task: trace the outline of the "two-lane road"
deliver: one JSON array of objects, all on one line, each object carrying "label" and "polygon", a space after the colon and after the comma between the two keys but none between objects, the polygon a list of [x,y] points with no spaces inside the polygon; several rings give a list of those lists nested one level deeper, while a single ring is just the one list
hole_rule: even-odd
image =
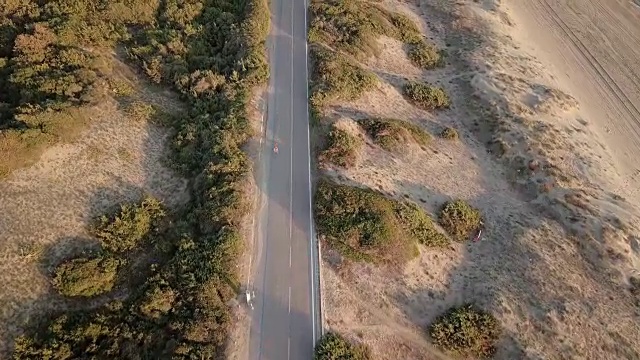
[{"label": "two-lane road", "polygon": [[[258,183],[261,188],[263,202],[258,209],[256,233],[257,239],[256,257],[252,269],[253,289],[255,293],[250,334],[249,360],[309,360],[313,358],[313,347],[321,332],[317,245],[313,231],[311,207],[309,121],[308,110],[308,89],[306,0],[271,0],[272,26],[272,35],[270,39],[270,54],[271,74],[268,98],[267,120],[258,175]],[[278,143],[278,154],[273,151],[274,141]]]}]

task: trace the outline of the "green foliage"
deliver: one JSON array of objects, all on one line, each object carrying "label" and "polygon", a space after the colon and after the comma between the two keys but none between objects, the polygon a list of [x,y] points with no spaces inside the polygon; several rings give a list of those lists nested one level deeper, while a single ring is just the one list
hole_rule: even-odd
[{"label": "green foliage", "polygon": [[421,208],[415,204],[410,202],[406,202],[402,203],[397,203],[395,207],[396,215],[399,220],[408,233],[421,244],[430,247],[446,247],[449,243],[448,238],[437,229],[430,216]]},{"label": "green foliage", "polygon": [[354,166],[356,162],[359,149],[362,147],[363,143],[362,139],[341,128],[337,127],[334,122],[331,130],[328,135],[327,140],[327,147],[320,155],[320,162],[326,165],[330,163],[341,167],[346,168]]},{"label": "green foliage", "polygon": [[314,212],[319,233],[324,236],[329,243],[344,256],[352,260],[392,264],[402,264],[415,255],[415,239],[405,230],[404,225],[396,216],[395,208],[398,206],[396,202],[373,190],[336,184],[327,180],[323,180],[318,183],[314,201]]},{"label": "green foliage", "polygon": [[176,299],[176,293],[170,288],[152,287],[147,290],[147,292],[141,302],[139,309],[140,313],[151,319],[158,319],[166,314],[171,310]]},{"label": "green foliage", "polygon": [[140,245],[141,243],[153,229],[158,220],[165,216],[165,212],[161,203],[155,198],[147,197],[139,204],[125,204],[121,205],[120,211],[111,216],[102,216],[93,230],[94,235],[100,240],[104,249],[115,253],[119,253],[133,249]]},{"label": "green foliage", "polygon": [[57,266],[53,280],[53,284],[60,294],[71,297],[90,297],[102,294],[112,290],[115,283],[120,262],[112,257],[99,256],[94,258],[77,258],[63,263]]},{"label": "green foliage", "polygon": [[12,156],[0,160],[0,178],[17,168],[31,164],[47,147],[61,141],[68,141],[88,123],[88,118],[81,121],[56,121],[65,118],[73,118],[78,108],[102,101],[106,91],[106,80],[110,75],[110,54],[117,42],[127,42],[131,37],[129,30],[151,25],[159,4],[158,0],[133,1],[129,0],[100,1],[92,0],[71,0],[48,1],[21,0],[5,2],[0,7],[0,100],[0,149]]},{"label": "green foliage", "polygon": [[445,139],[451,140],[455,140],[459,138],[458,133],[454,128],[447,127],[441,132],[440,136]]},{"label": "green foliage", "polygon": [[397,151],[410,140],[422,146],[427,145],[431,138],[429,134],[417,125],[403,120],[393,119],[374,118],[372,119],[366,119],[359,122],[376,144],[388,151]]},{"label": "green foliage", "polygon": [[109,83],[110,88],[113,93],[116,97],[126,97],[130,96],[134,94],[134,88],[127,82],[126,81],[117,79],[118,80],[111,80]]},{"label": "green foliage", "polygon": [[479,229],[482,223],[482,218],[480,212],[462,200],[455,200],[444,204],[439,214],[439,224],[457,241],[466,241],[472,231]]},{"label": "green foliage", "polygon": [[460,307],[452,308],[445,314],[437,318],[431,326],[429,332],[435,344],[448,351],[465,356],[474,356],[480,358],[490,358],[495,352],[495,346],[500,335],[501,330],[497,321],[492,315],[476,309],[470,305],[465,305]]},{"label": "green foliage", "polygon": [[[198,0],[166,0],[155,11],[154,26],[138,30],[128,51],[131,57],[150,72],[160,82],[174,86],[188,104],[189,111],[174,117],[175,136],[172,145],[175,167],[191,178],[191,203],[171,221],[165,219],[154,238],[162,251],[148,271],[152,273],[142,284],[131,289],[129,297],[122,302],[91,310],[63,313],[17,340],[13,357],[23,359],[66,358],[94,358],[195,359],[223,357],[232,318],[229,305],[237,290],[236,265],[242,243],[240,223],[247,212],[246,180],[250,172],[250,163],[242,148],[251,134],[246,112],[253,86],[265,80],[268,74],[264,45],[269,16],[263,0],[249,0],[245,2]],[[145,221],[138,222],[134,211],[123,217],[128,225],[112,227],[106,233],[111,247],[120,250],[144,240]],[[125,234],[128,242],[117,241],[119,234]],[[128,0],[135,8],[139,3]],[[154,247],[149,251],[161,251]]]},{"label": "green foliage", "polygon": [[408,82],[404,88],[404,94],[416,105],[424,109],[428,110],[444,108],[448,108],[450,105],[450,101],[448,96],[442,88],[434,87],[424,83],[414,82]]},{"label": "green foliage", "polygon": [[360,344],[353,344],[339,334],[334,332],[328,332],[319,340],[315,347],[315,351],[314,360],[367,360],[371,359],[370,351],[368,347]]},{"label": "green foliage", "polygon": [[360,58],[379,53],[378,45],[376,40],[380,35],[384,35],[395,38],[401,41],[411,43],[420,41],[421,35],[415,23],[402,14],[390,12],[379,5],[360,0],[333,0],[327,1],[313,0],[310,4],[310,11],[312,19],[310,23],[308,36],[311,43],[324,43],[332,48]]},{"label": "green foliage", "polygon": [[157,109],[151,104],[146,103],[141,101],[135,101],[127,105],[126,113],[130,119],[135,121],[144,122],[152,120],[154,116],[157,112]]},{"label": "green foliage", "polygon": [[416,66],[423,69],[428,70],[444,65],[444,60],[440,51],[437,50],[433,45],[428,43],[424,40],[421,40],[411,45],[408,55],[411,62]]},{"label": "green foliage", "polygon": [[313,84],[311,93],[310,102],[315,108],[320,108],[332,101],[340,100],[345,101],[355,100],[362,96],[364,92],[372,89],[377,85],[378,80],[375,74],[358,66],[355,62],[340,54],[320,46],[314,46],[311,50],[311,54],[314,64],[314,71],[312,75],[312,80]]}]

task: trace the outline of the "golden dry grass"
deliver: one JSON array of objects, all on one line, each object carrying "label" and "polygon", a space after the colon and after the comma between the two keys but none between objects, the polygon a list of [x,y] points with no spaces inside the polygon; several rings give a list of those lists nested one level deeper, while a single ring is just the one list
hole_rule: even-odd
[{"label": "golden dry grass", "polygon": [[[170,135],[166,130],[145,121],[133,121],[125,115],[125,106],[112,98],[106,102],[88,110],[92,123],[74,142],[55,146],[47,150],[33,166],[15,171],[0,182],[0,249],[0,267],[2,287],[0,297],[0,358],[11,347],[12,341],[24,328],[25,323],[46,312],[73,306],[73,302],[66,301],[52,291],[51,272],[55,264],[81,250],[94,247],[96,243],[87,233],[87,225],[92,219],[121,202],[136,201],[145,193],[153,194],[171,207],[187,201],[186,182],[165,166],[167,152],[166,145]],[[160,92],[139,81],[126,65],[114,59],[117,80],[128,83],[134,90],[130,100],[140,100],[170,112],[181,107],[172,94]]]}]

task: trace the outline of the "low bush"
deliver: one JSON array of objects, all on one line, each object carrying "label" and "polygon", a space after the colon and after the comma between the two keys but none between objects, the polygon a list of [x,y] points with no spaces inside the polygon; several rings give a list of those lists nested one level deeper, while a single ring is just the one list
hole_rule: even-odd
[{"label": "low bush", "polygon": [[310,102],[313,107],[320,108],[332,101],[340,100],[345,101],[355,100],[361,97],[365,92],[374,88],[378,82],[377,76],[373,73],[363,69],[345,56],[321,46],[313,46],[311,53],[313,63],[312,88]]},{"label": "low bush", "polygon": [[448,108],[450,105],[450,101],[448,96],[442,88],[434,87],[424,83],[414,82],[409,82],[404,87],[404,93],[412,103],[424,109],[429,110],[444,108]]},{"label": "low bush", "polygon": [[410,45],[408,56],[411,62],[417,67],[427,70],[433,69],[444,65],[444,60],[440,51],[439,51],[432,45],[423,40],[422,40]]},{"label": "low bush", "polygon": [[358,152],[363,144],[363,141],[359,137],[352,134],[346,130],[340,128],[333,124],[332,128],[327,137],[327,147],[319,156],[320,163],[324,165],[332,164],[340,167],[347,168],[354,166],[357,160]]},{"label": "low bush", "polygon": [[309,43],[323,43],[336,50],[344,52],[361,59],[379,53],[379,46],[376,39],[381,35],[392,37],[404,42],[419,42],[421,38],[419,30],[413,21],[401,14],[388,11],[380,5],[360,0],[331,0],[327,1],[313,0],[310,5],[311,21],[309,27]]},{"label": "low bush", "polygon": [[440,134],[441,137],[445,139],[451,140],[455,140],[458,139],[459,136],[457,131],[456,130],[456,129],[450,127],[446,127]]},{"label": "low bush", "polygon": [[482,224],[482,218],[480,212],[462,200],[455,200],[444,204],[439,214],[438,220],[440,224],[447,232],[451,237],[457,241],[465,241],[469,239],[470,233],[479,229]]},{"label": "low bush", "polygon": [[74,297],[90,297],[102,294],[111,291],[115,284],[120,261],[111,257],[100,256],[93,258],[77,258],[63,263],[57,266],[53,280],[53,284],[59,293],[65,296]]},{"label": "low bush", "polygon": [[415,204],[410,202],[396,203],[396,214],[405,229],[421,244],[430,247],[446,247],[449,243],[449,239],[437,229],[431,217],[421,208]]},{"label": "low bush", "polygon": [[367,360],[371,359],[370,351],[368,347],[360,344],[355,344],[349,341],[339,334],[334,332],[328,332],[319,340],[315,347],[315,351],[314,360]]},{"label": "low bush", "polygon": [[127,105],[126,109],[126,113],[128,117],[132,120],[139,122],[144,122],[152,120],[154,116],[157,112],[157,109],[151,104],[146,103],[141,101],[135,101]]},{"label": "low bush", "polygon": [[412,258],[417,254],[416,243],[419,240],[413,237],[412,227],[408,214],[406,223],[401,222],[395,211],[400,203],[386,197],[378,192],[368,189],[336,184],[328,180],[321,180],[318,184],[314,202],[314,212],[319,233],[324,236],[328,243],[345,257],[352,260],[388,264],[401,264]]},{"label": "low bush", "polygon": [[92,229],[95,236],[101,241],[103,248],[114,253],[118,253],[134,249],[145,239],[154,228],[158,220],[162,218],[165,214],[162,204],[155,198],[147,197],[139,204],[123,204],[118,212],[111,216],[102,216],[99,220],[96,226]]},{"label": "low bush", "polygon": [[480,358],[490,358],[495,352],[495,346],[499,338],[501,330],[497,321],[492,315],[476,309],[470,305],[463,306],[450,309],[447,313],[437,318],[429,329],[429,333],[435,345],[456,354],[466,356],[474,356]]},{"label": "low bush", "polygon": [[423,146],[427,145],[431,138],[430,135],[419,126],[406,121],[395,119],[372,118],[359,121],[360,124],[371,137],[376,144],[389,151],[394,151],[398,150],[409,141],[413,141],[419,145]]}]

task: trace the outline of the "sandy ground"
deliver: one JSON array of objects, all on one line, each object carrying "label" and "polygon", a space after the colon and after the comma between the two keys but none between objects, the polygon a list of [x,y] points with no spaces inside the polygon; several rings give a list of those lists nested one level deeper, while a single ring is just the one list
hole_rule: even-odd
[{"label": "sandy ground", "polygon": [[[0,183],[0,269],[2,286],[0,292],[0,359],[4,357],[12,345],[12,341],[30,319],[46,311],[72,306],[70,302],[54,294],[50,285],[50,272],[58,261],[96,244],[85,229],[91,220],[113,206],[125,201],[136,201],[145,193],[158,197],[171,207],[187,201],[186,182],[163,165],[167,155],[166,144],[170,136],[166,131],[152,124],[127,119],[117,101],[110,100],[89,111],[93,119],[93,124],[76,143],[51,147],[34,166],[16,171]],[[163,107],[170,111],[180,106],[171,94],[150,90],[137,82],[132,72],[120,62],[116,67],[116,73],[136,88],[135,98]]]},{"label": "sandy ground", "polygon": [[[388,38],[379,39],[384,49],[380,57],[363,64],[380,75],[382,85],[356,102],[333,105],[327,116],[349,128],[349,123],[368,116],[394,117],[414,122],[435,135],[446,125],[457,128],[462,138],[457,143],[436,138],[427,149],[414,148],[401,154],[390,154],[368,142],[356,167],[348,170],[330,170],[328,174],[347,182],[363,184],[398,198],[410,198],[433,214],[444,201],[460,197],[482,210],[487,226],[486,235],[477,243],[455,244],[445,251],[421,248],[421,255],[397,276],[364,264],[336,269],[332,251],[324,249],[323,276],[326,326],[371,345],[376,359],[428,359],[447,358],[430,346],[424,329],[447,308],[471,301],[496,315],[504,329],[496,359],[640,359],[639,307],[627,284],[640,265],[639,214],[636,204],[638,184],[630,166],[638,148],[633,111],[639,92],[633,72],[640,68],[632,42],[640,33],[629,23],[635,15],[622,15],[616,11],[632,11],[625,3],[592,0],[556,6],[557,18],[571,25],[587,46],[601,76],[608,65],[605,82],[570,49],[571,37],[550,25],[538,32],[539,22],[552,21],[542,0],[523,2],[424,0],[414,3],[386,0],[381,3],[414,19],[437,45],[449,51],[449,65],[443,69],[424,72],[411,66],[400,43]],[[420,79],[444,86],[455,105],[447,111],[427,112],[416,108],[403,99],[399,89],[407,79]],[[586,26],[592,18],[599,26]],[[607,89],[625,89],[610,94]]]},{"label": "sandy ground", "polygon": [[245,218],[243,223],[244,235],[244,253],[238,264],[237,272],[241,286],[240,293],[232,304],[233,324],[226,350],[226,358],[230,360],[246,360],[249,355],[249,341],[252,310],[246,300],[246,292],[247,288],[251,290],[253,280],[250,275],[255,265],[255,259],[258,253],[256,232],[257,230],[256,217],[264,203],[259,184],[256,184],[261,158],[260,154],[263,126],[263,118],[266,108],[266,101],[264,97],[266,93],[264,88],[259,88],[254,91],[248,112],[252,127],[255,135],[249,141],[243,150],[248,154],[253,164],[252,176],[248,181],[248,193],[253,202],[251,206],[252,210]]}]

